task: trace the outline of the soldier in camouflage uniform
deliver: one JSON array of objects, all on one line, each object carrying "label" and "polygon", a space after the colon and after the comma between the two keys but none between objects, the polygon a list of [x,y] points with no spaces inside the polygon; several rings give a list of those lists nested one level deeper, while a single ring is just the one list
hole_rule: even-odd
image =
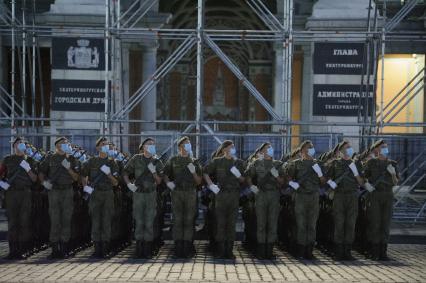
[{"label": "soldier in camouflage uniform", "polygon": [[[282,162],[273,159],[274,153],[273,146],[269,143],[264,143],[260,148],[259,152],[261,156],[249,165],[246,171],[247,182],[251,189],[255,194],[255,200],[257,232],[257,250],[256,254],[259,259],[274,259],[273,250],[273,246],[277,239],[277,227],[280,204],[280,187],[284,182],[282,166]],[[257,185],[252,185],[254,180]]]},{"label": "soldier in camouflage uniform", "polygon": [[0,164],[0,176],[6,175],[6,181],[0,181],[0,188],[5,190],[6,213],[8,220],[8,230],[9,252],[8,259],[23,259],[23,254],[28,251],[30,245],[31,235],[31,187],[37,179],[37,174],[32,170],[33,164],[33,160],[25,155],[26,146],[23,138],[19,137],[13,141],[12,146],[15,153],[5,157]]},{"label": "soldier in camouflage uniform", "polygon": [[296,244],[296,229],[294,211],[294,198],[295,190],[288,186],[288,182],[287,173],[289,164],[295,160],[299,158],[300,148],[298,147],[289,153],[284,155],[281,161],[283,162],[282,166],[282,170],[284,173],[286,186],[281,189],[280,204],[280,213],[278,223],[278,229],[277,233],[281,243],[290,253],[294,253],[295,248]]},{"label": "soldier in camouflage uniform", "polygon": [[352,244],[354,240],[355,226],[358,213],[358,196],[359,186],[364,185],[364,181],[360,175],[361,169],[352,158],[354,151],[349,142],[343,141],[339,146],[340,157],[332,161],[327,173],[327,177],[330,178],[327,183],[334,192],[333,201],[333,206],[332,210],[334,223],[334,234],[335,256],[336,260],[354,260],[351,254]]},{"label": "soldier in camouflage uniform", "polygon": [[298,258],[314,259],[313,251],[316,235],[316,227],[319,211],[319,195],[320,183],[326,181],[321,171],[317,169],[319,166],[317,162],[314,158],[315,153],[315,149],[311,141],[307,140],[300,145],[300,150],[301,158],[295,160],[288,164],[287,172],[289,179],[289,184],[295,191],[295,211],[297,231],[297,250],[296,254]]},{"label": "soldier in camouflage uniform", "polygon": [[103,137],[96,140],[96,149],[99,154],[90,158],[87,162],[84,163],[81,171],[83,190],[90,195],[89,206],[89,212],[91,216],[91,223],[92,227],[91,236],[95,246],[95,251],[93,256],[99,258],[107,257],[109,255],[111,236],[111,224],[114,207],[114,200],[113,187],[118,185],[118,167],[114,160],[108,158],[109,145],[107,139]]},{"label": "soldier in camouflage uniform", "polygon": [[79,164],[77,160],[71,155],[72,149],[68,141],[65,137],[60,137],[55,142],[55,153],[47,156],[40,165],[39,170],[39,177],[42,184],[48,191],[49,210],[50,222],[50,241],[52,248],[51,258],[58,258],[66,256],[68,251],[68,246],[71,235],[71,223],[74,205],[74,198],[73,183],[78,181]]},{"label": "soldier in camouflage uniform", "polygon": [[[226,140],[222,144],[219,150],[224,156],[215,158],[208,164],[204,173],[204,177],[210,189],[216,194],[215,199],[215,209],[216,231],[215,242],[216,240],[216,255],[220,258],[235,259],[233,252],[233,248],[235,237],[236,220],[238,215],[240,188],[240,184],[244,183],[245,179],[240,172],[244,172],[244,164],[242,160],[235,158],[236,150],[232,141]],[[213,176],[217,183],[216,185],[212,182],[209,175]]]},{"label": "soldier in camouflage uniform", "polygon": [[387,145],[384,140],[378,140],[372,147],[372,151],[376,157],[367,161],[365,165],[364,174],[369,183],[366,188],[370,193],[370,207],[368,211],[369,225],[369,240],[371,244],[371,254],[373,259],[378,260],[388,260],[387,251],[387,247],[389,236],[389,232],[393,209],[393,186],[397,185],[399,178],[399,174],[397,166],[397,162],[388,158],[389,150]]},{"label": "soldier in camouflage uniform", "polygon": [[[133,191],[133,217],[135,221],[136,255],[139,258],[153,258],[154,222],[157,209],[157,187],[162,181],[162,176],[163,164],[156,156],[155,140],[152,138],[147,138],[139,146],[140,153],[133,156],[124,167],[124,173],[123,177],[129,190]],[[131,182],[130,177],[134,177],[134,182]]]},{"label": "soldier in camouflage uniform", "polygon": [[191,157],[192,149],[190,141],[188,137],[183,137],[178,142],[178,146],[179,154],[168,160],[164,168],[164,179],[168,187],[171,191],[172,208],[173,218],[173,239],[175,242],[175,256],[179,258],[189,258],[193,256],[194,247],[192,245],[194,229],[194,220],[197,208],[197,187],[202,183],[202,176],[201,167],[198,161]]},{"label": "soldier in camouflage uniform", "polygon": [[[255,195],[250,189],[250,187],[246,187],[245,189],[241,191],[240,203],[242,208],[242,216],[244,223],[244,228],[245,238],[243,244],[246,248],[254,252],[257,247],[256,232],[256,216],[255,199]],[[245,168],[248,168],[256,159],[260,157],[260,147],[258,147],[247,159],[245,162]]]}]

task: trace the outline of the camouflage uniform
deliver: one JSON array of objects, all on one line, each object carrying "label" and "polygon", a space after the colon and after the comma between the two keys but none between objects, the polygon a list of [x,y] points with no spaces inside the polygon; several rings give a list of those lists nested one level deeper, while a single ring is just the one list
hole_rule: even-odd
[{"label": "camouflage uniform", "polygon": [[148,168],[149,162],[156,166],[156,171],[159,176],[161,174],[163,167],[162,161],[154,157],[147,158],[142,154],[135,154],[128,162],[124,168],[125,175],[134,176],[136,185],[138,189],[133,195],[133,217],[135,221],[135,237],[138,245],[137,250],[143,250],[143,252],[138,254],[150,257],[152,253],[152,248],[154,237],[154,225],[157,209],[157,185],[153,175]]},{"label": "camouflage uniform", "polygon": [[262,256],[264,251],[267,258],[272,257],[272,251],[273,245],[276,241],[277,237],[277,228],[280,205],[280,193],[279,189],[280,185],[275,177],[270,172],[272,168],[276,169],[283,178],[282,162],[275,160],[258,159],[250,164],[246,171],[246,175],[250,176],[252,180],[255,180],[260,191],[255,196],[255,200],[257,232],[257,239],[260,256]]},{"label": "camouflage uniform", "polygon": [[177,255],[189,256],[189,253],[192,249],[192,243],[194,231],[194,219],[197,211],[197,185],[194,180],[193,176],[187,167],[190,162],[194,164],[198,176],[202,176],[202,171],[198,161],[190,157],[174,156],[165,164],[164,173],[169,179],[175,183],[176,187],[171,193],[173,220],[173,238],[177,246]]},{"label": "camouflage uniform", "polygon": [[8,220],[8,237],[11,256],[18,256],[23,254],[29,247],[31,238],[31,226],[32,228],[31,217],[32,200],[31,189],[33,183],[29,175],[24,169],[20,167],[20,163],[25,159],[33,169],[34,161],[30,158],[26,156],[19,156],[14,154],[5,157],[2,163],[6,168],[7,172],[6,177],[10,187],[5,193],[5,199],[6,213]]},{"label": "camouflage uniform", "polygon": [[237,159],[228,159],[225,157],[218,157],[220,158],[215,158],[206,166],[206,174],[213,176],[220,191],[215,197],[215,209],[216,231],[215,239],[217,243],[217,252],[219,256],[231,257],[233,246],[236,231],[235,231],[239,205],[240,183],[238,179],[231,173],[230,169],[234,166],[242,173],[244,172],[243,160]]},{"label": "camouflage uniform", "polygon": [[313,248],[315,243],[316,233],[316,227],[319,211],[319,199],[320,179],[313,169],[312,166],[317,163],[316,160],[301,159],[297,159],[289,163],[287,172],[291,179],[298,182],[300,186],[295,193],[295,210],[297,233],[296,232],[297,242],[299,246],[299,256],[302,256],[302,252],[307,257],[311,257]]},{"label": "camouflage uniform", "polygon": [[66,244],[70,240],[71,234],[71,223],[74,205],[74,195],[73,186],[74,180],[67,170],[62,165],[63,160],[66,159],[70,162],[70,168],[76,172],[79,172],[79,162],[73,157],[54,153],[56,154],[49,155],[42,161],[39,168],[40,172],[44,174],[49,179],[52,184],[52,188],[48,193],[50,224],[50,243],[56,243],[61,242]]},{"label": "camouflage uniform", "polygon": [[102,243],[104,246],[104,250],[108,250],[109,243],[111,239],[111,223],[114,210],[114,202],[113,185],[109,177],[102,172],[100,168],[104,165],[110,167],[112,176],[118,177],[118,167],[115,161],[97,156],[91,158],[83,164],[81,176],[89,178],[89,183],[94,189],[93,193],[90,195],[89,206],[89,212],[91,216],[91,236],[96,245]]},{"label": "camouflage uniform", "polygon": [[[351,159],[347,160],[340,158],[331,163],[330,167],[327,173],[328,177],[335,181],[338,186],[334,191],[333,204],[334,236],[334,242],[336,246],[336,255],[339,259],[343,258],[348,259],[352,258],[350,254],[352,244],[354,240],[355,226],[358,213],[358,197],[359,185],[357,180],[349,167],[349,165],[354,161]],[[358,168],[358,172],[361,172],[361,168]]]},{"label": "camouflage uniform", "polygon": [[389,159],[382,160],[377,158],[372,158],[366,162],[364,173],[366,179],[375,187],[374,191],[369,194],[370,206],[367,212],[369,220],[369,240],[372,245],[372,249],[373,257],[378,258],[387,258],[386,254],[393,208],[393,186],[394,186],[391,174],[387,170],[388,165],[391,165],[395,168],[397,176],[399,179],[399,174],[397,166],[397,162]]}]

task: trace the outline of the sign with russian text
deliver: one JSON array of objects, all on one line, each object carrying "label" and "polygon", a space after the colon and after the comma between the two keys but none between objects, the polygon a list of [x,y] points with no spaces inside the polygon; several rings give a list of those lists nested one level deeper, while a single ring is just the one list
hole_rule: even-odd
[{"label": "sign with russian text", "polygon": [[347,85],[315,84],[313,88],[314,97],[313,100],[313,116],[358,116],[358,109],[364,112],[364,107],[367,94],[368,96],[368,108],[370,115],[373,107],[373,87],[371,84],[368,94],[365,90],[360,93],[360,85]]},{"label": "sign with russian text", "polygon": [[52,80],[52,110],[59,111],[70,111],[93,112],[104,112],[105,108],[105,81],[99,80]]}]

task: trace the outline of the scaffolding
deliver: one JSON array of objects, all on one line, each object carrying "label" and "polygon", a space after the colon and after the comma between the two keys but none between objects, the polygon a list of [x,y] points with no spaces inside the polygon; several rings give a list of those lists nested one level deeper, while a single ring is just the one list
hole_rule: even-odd
[{"label": "scaffolding", "polygon": [[[22,21],[16,17],[16,0],[11,0],[10,7],[1,2],[0,24],[0,36],[10,36],[12,52],[10,93],[2,86],[1,91],[9,100],[10,116],[3,113],[2,121],[10,121],[11,136],[16,135],[17,122],[23,126],[36,125],[35,121],[47,122],[53,119],[44,117],[44,109],[40,118],[36,116],[33,102],[30,116],[24,99],[27,95],[26,80],[30,80],[32,102],[36,97],[36,76],[41,74],[38,38],[49,37],[74,37],[79,29],[78,36],[85,37],[103,38],[105,43],[105,106],[103,119],[98,121],[102,123],[102,135],[122,133],[122,123],[132,123],[127,116],[143,100],[188,52],[195,45],[197,52],[196,95],[196,120],[179,122],[195,126],[196,133],[201,133],[203,129],[214,136],[214,131],[210,121],[205,121],[202,116],[204,82],[203,65],[203,48],[208,47],[221,59],[253,97],[260,103],[270,116],[270,121],[248,121],[249,124],[280,125],[290,137],[292,126],[303,125],[315,125],[315,122],[294,121],[291,116],[292,78],[294,44],[327,41],[335,39],[365,42],[365,62],[360,83],[360,93],[371,84],[376,94],[378,57],[382,59],[381,69],[383,75],[386,42],[405,41],[426,42],[426,32],[406,32],[395,31],[395,27],[422,1],[416,0],[408,0],[393,18],[387,20],[386,11],[387,0],[382,1],[383,16],[379,17],[378,4],[370,0],[365,31],[316,31],[294,30],[294,0],[285,0],[278,14],[282,14],[281,20],[260,0],[248,0],[244,1],[266,26],[267,30],[241,30],[205,29],[205,0],[197,0],[197,26],[193,29],[141,28],[136,26],[148,13],[158,0],[134,1],[124,12],[120,1],[105,0],[105,21],[103,26],[82,27],[77,25],[61,26],[36,24],[35,18],[36,8],[36,1],[32,0],[32,13],[28,13],[26,0],[22,0]],[[270,42],[279,45],[282,49],[282,76],[279,92],[282,96],[282,105],[273,107],[256,88],[226,53],[220,47],[220,43],[225,41]],[[123,96],[122,82],[121,41],[129,39],[145,39],[153,36],[157,39],[181,41],[180,45],[131,96],[126,102]],[[328,125],[360,126],[360,136],[382,133],[385,126],[401,126],[424,127],[426,123],[392,123],[395,117],[419,92],[424,83],[424,69],[415,76],[415,85],[400,91],[389,104],[384,105],[384,76],[381,78],[380,109],[369,109],[368,97],[360,98],[358,116],[358,123],[339,123],[321,122],[321,126]],[[21,72],[21,105],[16,104],[16,52]],[[173,123],[173,121],[153,121],[135,120],[133,123]],[[291,139],[285,142],[285,149],[290,150]],[[26,72],[27,63],[31,66],[29,76]],[[215,121],[214,124],[229,123],[231,121]],[[21,49],[17,43],[17,38],[21,36]],[[365,140],[361,139],[361,148],[365,147]],[[233,121],[234,124],[243,124],[245,121]],[[27,41],[30,34],[32,40],[30,46]],[[41,99],[44,100],[44,92],[41,88]],[[31,17],[33,24],[26,24]],[[119,98],[118,106],[113,98]],[[200,142],[197,138],[196,146],[197,150]],[[27,53],[27,46],[33,50]],[[44,87],[40,79],[40,88]]]}]

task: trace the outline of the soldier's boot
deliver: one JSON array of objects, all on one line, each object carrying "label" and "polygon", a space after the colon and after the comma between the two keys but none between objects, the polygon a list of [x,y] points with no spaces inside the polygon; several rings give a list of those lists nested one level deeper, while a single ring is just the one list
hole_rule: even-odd
[{"label": "soldier's boot", "polygon": [[256,255],[257,259],[261,260],[265,259],[266,245],[263,243],[258,243],[257,246],[256,251]]},{"label": "soldier's boot", "polygon": [[69,257],[70,253],[70,249],[69,242],[61,242],[60,245],[60,253],[62,258],[65,258]]},{"label": "soldier's boot", "polygon": [[226,241],[225,244],[225,258],[235,260],[236,258],[233,252],[234,242],[235,241]]},{"label": "soldier's boot", "polygon": [[334,259],[338,261],[341,261],[345,259],[344,246],[343,244],[336,244],[335,246],[334,255]]},{"label": "soldier's boot", "polygon": [[144,258],[148,259],[152,259],[153,255],[153,242],[151,241],[145,241],[144,244],[143,248]]},{"label": "soldier's boot", "polygon": [[143,258],[143,241],[139,240],[137,240],[136,243],[136,258]]},{"label": "soldier's boot", "polygon": [[187,258],[193,258],[195,254],[195,250],[192,241],[183,241],[183,252],[182,252],[184,257]]},{"label": "soldier's boot", "polygon": [[51,244],[51,250],[52,250],[50,255],[49,258],[52,259],[59,259],[60,257],[60,246],[59,242],[54,242],[52,243]]},{"label": "soldier's boot", "polygon": [[97,258],[102,258],[102,243],[100,242],[94,242],[94,252],[92,256],[92,257]]},{"label": "soldier's boot", "polygon": [[9,246],[9,254],[4,258],[8,260],[13,260],[17,259],[18,253],[18,243],[14,241],[10,241],[8,242]]},{"label": "soldier's boot", "polygon": [[273,251],[273,247],[274,247],[273,243],[267,243],[266,246],[266,259],[273,260],[277,259],[276,258],[276,257]]},{"label": "soldier's boot", "polygon": [[381,244],[380,247],[380,254],[379,259],[382,261],[389,261],[390,259],[387,254],[387,244]]},{"label": "soldier's boot", "polygon": [[183,256],[183,252],[184,248],[183,245],[183,241],[181,240],[177,240],[175,241],[174,250],[174,257],[177,258],[182,258]]},{"label": "soldier's boot", "polygon": [[378,244],[372,244],[371,247],[370,255],[372,260],[380,260],[380,245]]},{"label": "soldier's boot", "polygon": [[344,259],[350,261],[354,261],[355,259],[352,255],[351,251],[352,249],[352,245],[348,244],[347,243],[344,247]]},{"label": "soldier's boot", "polygon": [[312,244],[310,244],[305,247],[305,249],[304,258],[308,260],[314,260],[316,259],[314,255],[313,256],[313,251],[314,245]]},{"label": "soldier's boot", "polygon": [[216,242],[215,249],[215,257],[217,258],[224,259],[225,257],[225,242],[221,241],[220,242]]},{"label": "soldier's boot", "polygon": [[302,245],[298,244],[296,248],[295,257],[298,259],[303,259],[304,257],[305,249],[306,249],[304,245]]},{"label": "soldier's boot", "polygon": [[102,258],[109,258],[111,255],[111,245],[109,241],[104,241],[102,244]]}]

